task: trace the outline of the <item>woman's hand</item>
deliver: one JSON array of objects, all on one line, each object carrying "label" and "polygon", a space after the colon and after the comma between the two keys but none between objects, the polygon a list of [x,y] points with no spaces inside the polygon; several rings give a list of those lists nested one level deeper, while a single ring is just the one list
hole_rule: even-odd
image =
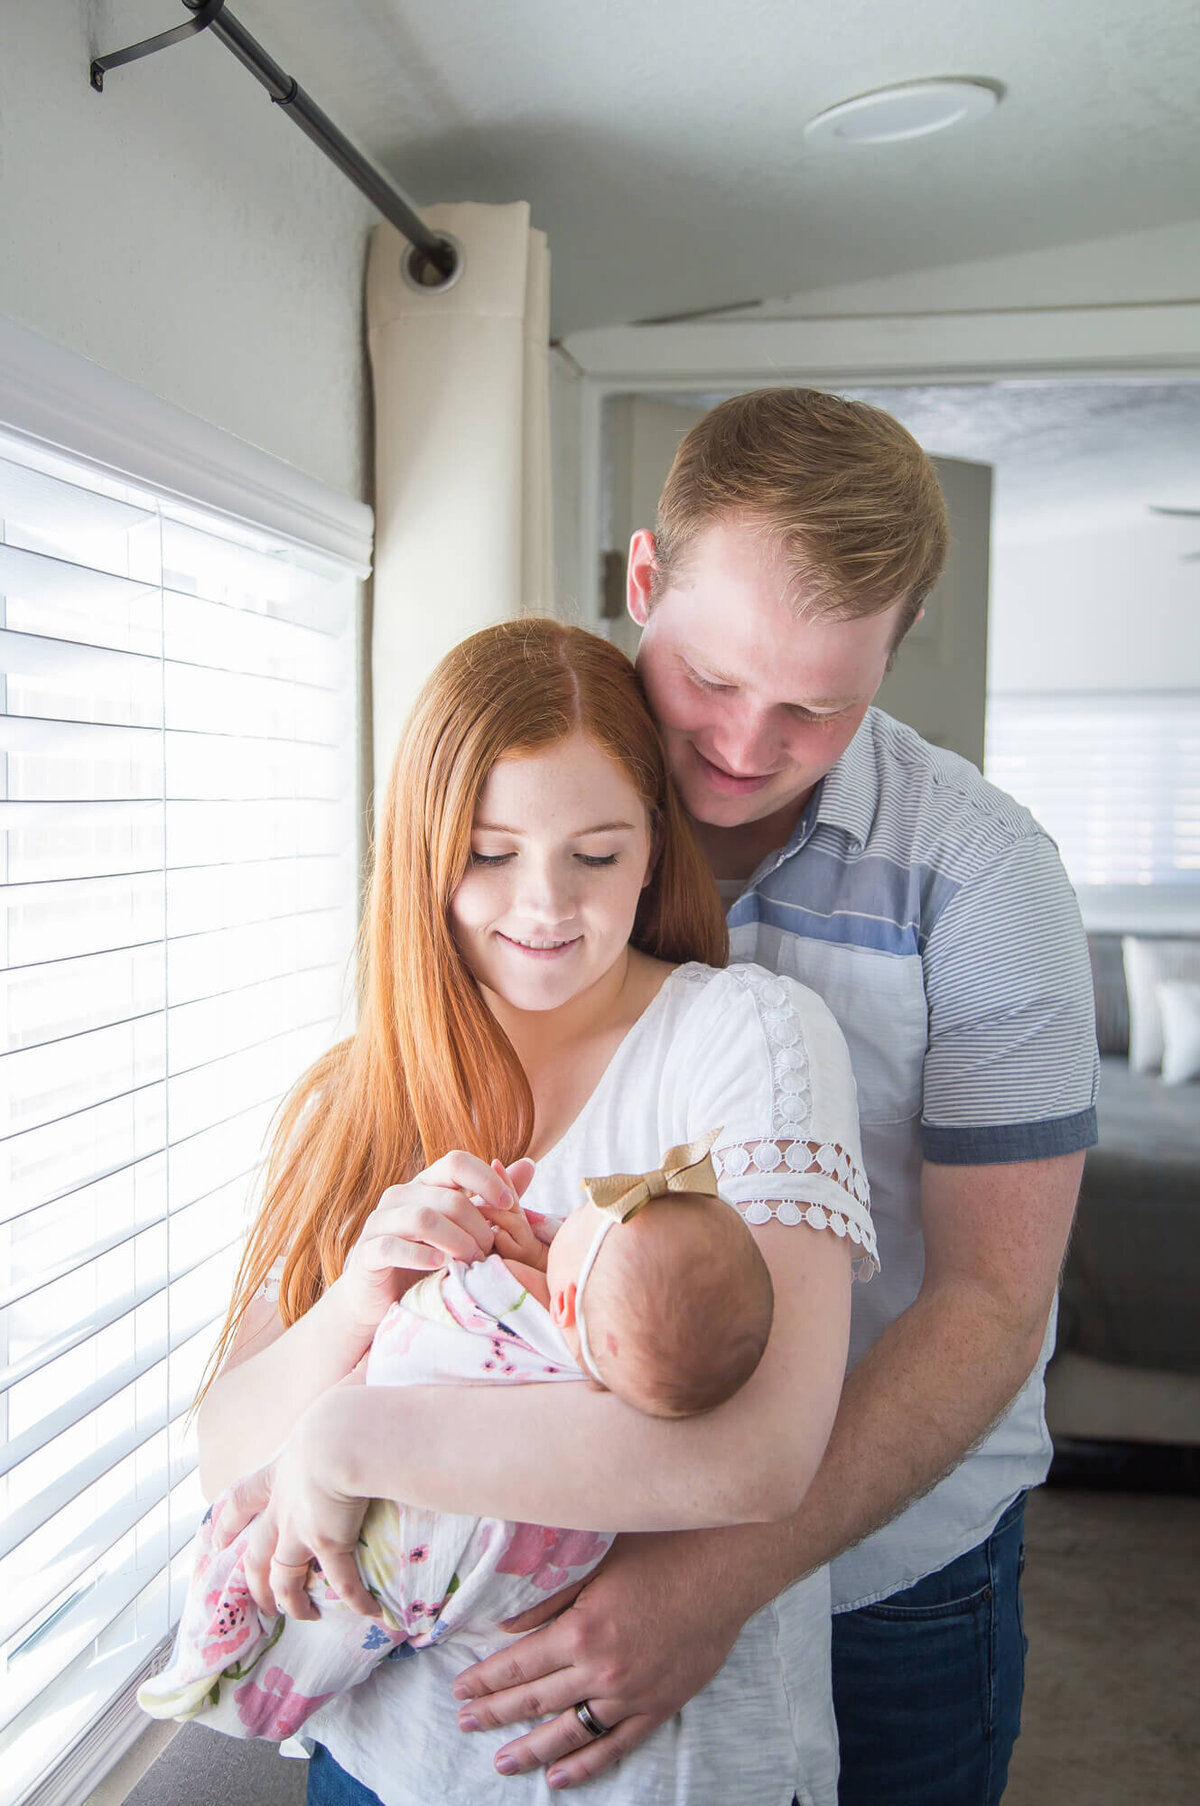
[{"label": "woman's hand", "polygon": [[249,1588],[261,1612],[269,1618],[279,1611],[300,1619],[316,1619],[319,1614],[307,1591],[310,1562],[318,1562],[326,1579],[349,1608],[364,1616],[379,1616],[379,1608],[361,1579],[354,1551],[369,1500],[351,1495],[339,1480],[343,1466],[337,1389],[321,1397],[306,1411],[274,1460],[231,1486],[214,1507],[213,1548],[224,1548],[246,1529],[244,1563]]},{"label": "woman's hand", "polygon": [[388,1188],[362,1229],[335,1288],[352,1322],[372,1331],[406,1288],[408,1274],[436,1270],[450,1258],[471,1262],[492,1253],[496,1233],[476,1203],[503,1212],[515,1208],[533,1174],[533,1162],[521,1159],[506,1170],[498,1160],[490,1166],[476,1156],[453,1150],[409,1183]]}]

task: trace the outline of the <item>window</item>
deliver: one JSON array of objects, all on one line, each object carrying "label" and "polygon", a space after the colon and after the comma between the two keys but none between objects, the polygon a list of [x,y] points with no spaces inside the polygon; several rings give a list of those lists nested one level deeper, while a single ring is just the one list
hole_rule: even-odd
[{"label": "window", "polygon": [[183,1422],[226,1304],[273,1108],[307,1063],[344,1031],[357,882],[355,573],[345,561],[28,447],[27,440],[0,438],[0,1238],[0,1652],[0,1804],[31,1799],[45,1769],[99,1722],[154,1655],[180,1611],[190,1542],[202,1508],[192,1439]]},{"label": "window", "polygon": [[1025,804],[1058,844],[1068,874],[1075,886],[1200,885],[1200,692],[1131,692],[1127,693],[995,694],[988,698],[986,771],[990,779]]}]

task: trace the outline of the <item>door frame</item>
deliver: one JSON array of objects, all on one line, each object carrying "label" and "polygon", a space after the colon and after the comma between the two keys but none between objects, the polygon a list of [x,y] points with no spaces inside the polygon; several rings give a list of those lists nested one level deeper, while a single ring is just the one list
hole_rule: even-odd
[{"label": "door frame", "polygon": [[577,491],[561,500],[575,511],[574,527],[560,543],[575,546],[563,582],[574,594],[582,623],[603,632],[599,614],[605,404],[610,396],[634,393],[666,395],[679,400],[769,386],[890,387],[1011,380],[1073,381],[1200,380],[1200,301],[1127,305],[1065,306],[764,320],[744,317],[656,326],[621,326],[575,333],[560,343],[560,364],[578,387]]}]

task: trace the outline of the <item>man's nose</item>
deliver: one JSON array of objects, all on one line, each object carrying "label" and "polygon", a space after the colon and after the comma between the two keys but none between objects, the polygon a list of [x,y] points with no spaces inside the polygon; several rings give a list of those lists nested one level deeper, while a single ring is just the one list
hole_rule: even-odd
[{"label": "man's nose", "polygon": [[744,707],[730,712],[714,740],[714,747],[721,760],[733,776],[759,776],[772,769],[777,751],[776,737],[767,712],[750,710]]}]

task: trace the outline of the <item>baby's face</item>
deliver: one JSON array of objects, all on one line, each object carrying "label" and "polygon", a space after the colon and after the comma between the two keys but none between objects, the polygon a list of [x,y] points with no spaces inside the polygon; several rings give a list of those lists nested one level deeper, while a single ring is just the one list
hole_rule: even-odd
[{"label": "baby's face", "polygon": [[564,1221],[551,1242],[548,1254],[546,1274],[550,1295],[550,1313],[577,1358],[579,1345],[576,1325],[576,1301],[578,1277],[588,1250],[604,1219],[603,1215],[587,1200]]},{"label": "baby's face", "polygon": [[566,1218],[550,1244],[547,1260],[547,1278],[553,1299],[555,1292],[575,1283],[588,1249],[603,1220],[602,1215],[590,1201],[586,1201]]}]

